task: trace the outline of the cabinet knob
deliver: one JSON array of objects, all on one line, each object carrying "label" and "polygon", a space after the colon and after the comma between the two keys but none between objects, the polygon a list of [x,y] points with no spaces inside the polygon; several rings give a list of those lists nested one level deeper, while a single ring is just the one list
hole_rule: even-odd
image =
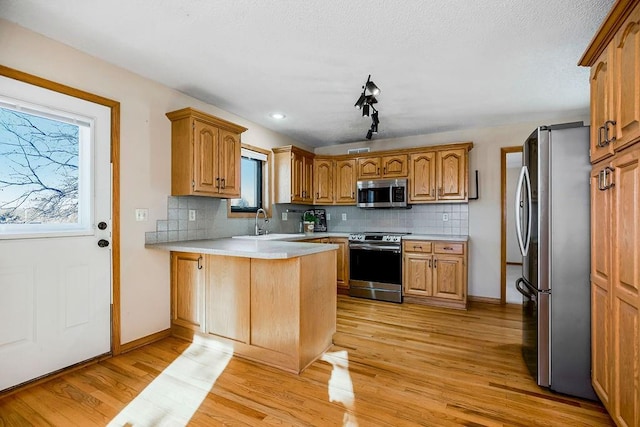
[{"label": "cabinet knob", "polygon": [[449,250],[450,251],[454,249],[451,247],[445,247],[443,249],[445,250]]}]

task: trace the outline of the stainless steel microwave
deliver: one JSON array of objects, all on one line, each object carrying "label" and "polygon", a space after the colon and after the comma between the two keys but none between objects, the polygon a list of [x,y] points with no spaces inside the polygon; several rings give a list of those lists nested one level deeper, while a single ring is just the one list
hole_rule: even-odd
[{"label": "stainless steel microwave", "polygon": [[364,208],[407,208],[407,179],[377,179],[379,180],[357,181],[357,206]]}]

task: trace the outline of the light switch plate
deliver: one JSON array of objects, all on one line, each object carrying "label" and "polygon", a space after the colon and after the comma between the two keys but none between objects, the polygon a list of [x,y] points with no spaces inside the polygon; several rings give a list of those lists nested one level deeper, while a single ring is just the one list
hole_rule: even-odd
[{"label": "light switch plate", "polygon": [[195,221],[196,219],[196,210],[190,209],[189,212],[189,221]]},{"label": "light switch plate", "polygon": [[447,213],[443,213],[442,221],[443,220],[445,222],[447,222],[449,219],[449,217]]},{"label": "light switch plate", "polygon": [[342,221],[346,221],[347,219],[347,213],[342,213]]},{"label": "light switch plate", "polygon": [[332,214],[328,213],[326,215],[326,220],[329,220],[327,221],[331,220],[331,215]]},{"label": "light switch plate", "polygon": [[288,217],[287,212],[283,212],[282,211],[281,216],[282,221],[287,221],[288,219]]},{"label": "light switch plate", "polygon": [[141,221],[147,221],[148,219],[148,209],[146,208],[136,208],[135,211],[135,215],[136,221],[140,222]]}]

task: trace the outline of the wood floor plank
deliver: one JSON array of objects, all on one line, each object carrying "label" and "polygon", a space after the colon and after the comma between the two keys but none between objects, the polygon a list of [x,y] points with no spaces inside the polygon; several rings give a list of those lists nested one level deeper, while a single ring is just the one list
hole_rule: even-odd
[{"label": "wood floor plank", "polygon": [[[537,386],[529,374],[520,354],[521,314],[519,307],[472,303],[467,311],[454,310],[410,304],[394,304],[339,296],[334,344],[324,356],[299,375],[284,372],[249,361],[216,353],[176,338],[167,338],[113,358],[105,360],[0,399],[0,426],[19,425],[81,426],[104,425],[115,419],[151,425],[324,426],[466,426],[470,427],[529,426],[614,426],[601,403],[556,394]],[[133,401],[143,411],[129,418],[121,414],[131,414]]]}]

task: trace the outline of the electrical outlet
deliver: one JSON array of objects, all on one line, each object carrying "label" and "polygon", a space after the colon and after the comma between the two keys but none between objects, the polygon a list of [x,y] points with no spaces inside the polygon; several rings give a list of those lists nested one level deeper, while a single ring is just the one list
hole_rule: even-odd
[{"label": "electrical outlet", "polygon": [[287,221],[288,219],[288,217],[287,212],[283,212],[282,211],[281,216],[282,221]]},{"label": "electrical outlet", "polygon": [[139,208],[135,209],[135,215],[136,221],[147,221],[148,219],[148,209],[146,208]]},{"label": "electrical outlet", "polygon": [[189,221],[195,221],[196,219],[196,210],[190,209],[189,212]]},{"label": "electrical outlet", "polygon": [[329,213],[326,214],[326,219],[327,221],[331,220],[331,214]]},{"label": "electrical outlet", "polygon": [[449,219],[449,217],[447,213],[443,213],[442,221],[443,220],[445,222],[447,222]]},{"label": "electrical outlet", "polygon": [[342,221],[347,221],[347,213],[342,213]]}]

